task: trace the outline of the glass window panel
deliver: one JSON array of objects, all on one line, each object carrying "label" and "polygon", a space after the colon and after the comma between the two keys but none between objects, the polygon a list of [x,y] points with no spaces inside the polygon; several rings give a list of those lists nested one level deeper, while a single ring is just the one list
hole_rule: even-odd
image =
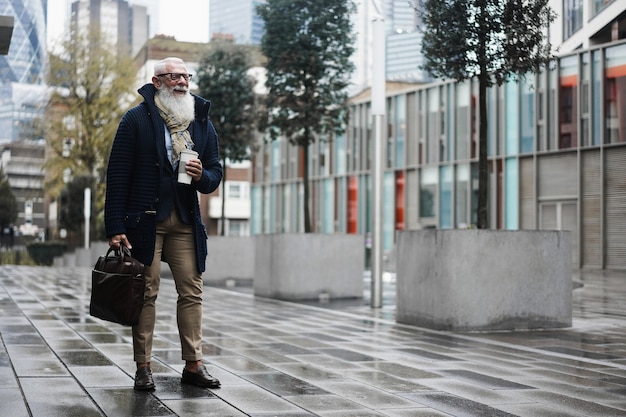
[{"label": "glass window panel", "polygon": [[605,115],[606,131],[605,142],[609,143],[626,142],[626,44],[606,48],[606,71]]},{"label": "glass window panel", "polygon": [[505,162],[505,229],[516,230],[519,228],[519,198],[518,194],[519,186],[518,187],[519,179],[518,160],[515,158],[507,158]]},{"label": "glass window panel", "polygon": [[559,149],[573,148],[577,146],[578,138],[577,124],[578,118],[577,109],[579,76],[578,75],[578,55],[562,58],[560,64],[559,85],[560,89],[559,94]]},{"label": "glass window panel", "polygon": [[437,167],[422,168],[420,182],[420,218],[432,218],[436,217],[435,206],[436,208],[436,194],[438,179],[438,174]]},{"label": "glass window panel", "polygon": [[591,141],[592,145],[599,145],[602,141],[602,128],[601,111],[602,107],[601,103],[602,87],[602,73],[601,69],[602,65],[602,56],[601,51],[592,51],[592,100],[592,113],[591,117],[592,121],[592,137]]},{"label": "glass window panel", "polygon": [[439,201],[439,227],[442,229],[452,229],[452,166],[442,166],[440,169],[440,177],[439,190],[440,194]]},{"label": "glass window panel", "polygon": [[535,148],[534,142],[535,122],[535,102],[534,89],[530,79],[531,75],[528,75],[528,78],[522,78],[520,85],[521,90],[520,105],[520,109],[519,113],[520,117],[520,153],[531,153]]},{"label": "glass window panel", "polygon": [[387,116],[388,114],[386,145],[386,149],[385,153],[386,157],[386,168],[392,168],[394,163],[393,159],[395,155],[394,150],[394,144],[396,137],[396,124],[395,126],[396,113],[395,115],[396,110],[393,99],[388,97],[387,102]]},{"label": "glass window panel", "polygon": [[[498,88],[488,88],[487,93],[487,115],[488,113],[487,121],[488,125],[487,129],[488,143],[488,155],[491,156],[495,155],[497,150],[498,126],[498,100],[497,96],[498,92]],[[476,110],[479,114],[478,102]]]},{"label": "glass window panel", "polygon": [[322,222],[322,233],[334,233],[334,225],[335,215],[334,211],[335,203],[334,198],[335,194],[334,185],[334,180],[329,178],[323,180],[323,199]]},{"label": "glass window panel", "polygon": [[455,214],[457,227],[462,228],[466,228],[468,225],[468,196],[470,180],[469,175],[469,165],[466,164],[456,166],[455,202],[456,209]]},{"label": "glass window panel", "polygon": [[513,155],[518,153],[520,113],[519,98],[519,86],[516,80],[510,80],[505,85],[505,151],[506,155]]},{"label": "glass window panel", "polygon": [[334,144],[335,144],[335,173],[339,175],[347,174],[347,161],[346,136],[343,134],[336,136]]},{"label": "glass window panel", "polygon": [[464,82],[456,85],[456,103],[455,144],[456,160],[465,160],[470,158],[469,150],[470,132],[470,116],[471,109],[470,104],[471,98],[470,83]]},{"label": "glass window panel", "polygon": [[276,140],[271,143],[271,181],[277,181],[280,179],[281,159],[281,140]]},{"label": "glass window panel", "polygon": [[426,163],[431,162],[436,162],[439,146],[439,126],[438,122],[439,116],[439,88],[431,88],[427,90],[428,96],[428,109],[426,139]]},{"label": "glass window panel", "polygon": [[383,246],[383,250],[387,251],[392,249],[394,240],[395,222],[394,216],[395,208],[395,199],[394,174],[391,170],[384,173],[383,184],[383,225],[382,223],[383,233],[382,240]]},{"label": "glass window panel", "polygon": [[262,187],[258,186],[252,186],[251,193],[251,233],[254,235],[263,233],[262,223],[263,225],[263,211],[264,207],[263,202],[263,196]]},{"label": "glass window panel", "polygon": [[583,21],[583,0],[564,0],[563,7],[564,38],[566,39],[573,35],[574,33],[582,27]]},{"label": "glass window panel", "polygon": [[347,185],[347,181],[345,177],[336,179],[337,197],[338,201],[336,202],[337,212],[337,231],[341,233],[347,233],[347,209],[348,205],[347,198],[348,194]]},{"label": "glass window panel", "polygon": [[614,1],[612,0],[591,0],[591,6],[592,8],[591,13],[592,17],[596,15],[611,3]]},{"label": "glass window panel", "polygon": [[406,96],[402,94],[397,96],[395,102],[395,168],[403,168],[405,165],[405,154],[406,132]]}]

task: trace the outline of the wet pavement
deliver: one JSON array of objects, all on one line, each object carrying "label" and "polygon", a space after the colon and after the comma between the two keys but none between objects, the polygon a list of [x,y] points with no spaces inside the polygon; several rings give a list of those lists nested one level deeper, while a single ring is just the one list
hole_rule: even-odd
[{"label": "wet pavement", "polygon": [[158,316],[152,365],[157,389],[152,394],[132,390],[134,370],[130,329],[95,319],[88,315],[90,288],[90,268],[0,266],[0,417],[32,416],[217,416],[292,416],[364,417],[375,416],[626,416],[626,271],[574,272],[573,327],[565,329],[540,331],[473,333],[435,331],[394,323],[394,281],[385,282],[384,308],[370,309],[367,288],[362,301],[298,304],[253,297],[249,288],[205,288],[204,359],[210,373],[221,380],[223,388],[210,390],[180,385],[182,366],[175,317],[175,292],[172,281],[164,278],[157,306]]}]

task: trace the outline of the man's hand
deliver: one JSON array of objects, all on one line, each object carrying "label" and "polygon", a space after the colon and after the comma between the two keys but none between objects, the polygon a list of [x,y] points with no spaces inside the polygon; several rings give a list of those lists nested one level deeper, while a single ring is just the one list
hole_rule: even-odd
[{"label": "man's hand", "polygon": [[198,159],[191,159],[186,163],[185,167],[186,173],[192,177],[193,181],[198,181],[201,179],[203,171],[202,164],[200,160]]},{"label": "man's hand", "polygon": [[111,237],[109,241],[109,245],[114,248],[119,249],[121,245],[123,245],[129,249],[132,249],[132,246],[128,240],[126,235],[124,234],[119,234]]}]

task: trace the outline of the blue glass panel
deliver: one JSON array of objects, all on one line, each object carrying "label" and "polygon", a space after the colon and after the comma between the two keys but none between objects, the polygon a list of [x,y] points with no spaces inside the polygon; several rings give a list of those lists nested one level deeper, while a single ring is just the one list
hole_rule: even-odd
[{"label": "blue glass panel", "polygon": [[535,116],[535,99],[534,90],[530,79],[522,79],[520,85],[521,90],[520,107],[520,132],[521,136],[520,149],[520,153],[528,153],[533,152],[534,148]]},{"label": "blue glass panel", "polygon": [[517,230],[519,227],[519,175],[518,160],[515,158],[507,158],[505,161],[505,197],[505,229],[512,230]]},{"label": "blue glass panel", "polygon": [[519,133],[519,116],[520,112],[519,103],[519,91],[517,82],[512,80],[506,83],[505,88],[505,107],[506,111],[505,116],[505,151],[506,155],[514,155],[518,153]]}]

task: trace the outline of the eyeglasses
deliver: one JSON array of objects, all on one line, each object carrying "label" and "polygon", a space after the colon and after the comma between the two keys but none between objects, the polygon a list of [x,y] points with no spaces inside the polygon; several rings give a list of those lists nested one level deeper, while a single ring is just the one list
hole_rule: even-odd
[{"label": "eyeglasses", "polygon": [[185,81],[189,81],[192,77],[192,74],[174,73],[166,73],[162,74],[155,75],[158,77],[164,76],[167,77],[172,81],[177,81],[182,77]]}]

